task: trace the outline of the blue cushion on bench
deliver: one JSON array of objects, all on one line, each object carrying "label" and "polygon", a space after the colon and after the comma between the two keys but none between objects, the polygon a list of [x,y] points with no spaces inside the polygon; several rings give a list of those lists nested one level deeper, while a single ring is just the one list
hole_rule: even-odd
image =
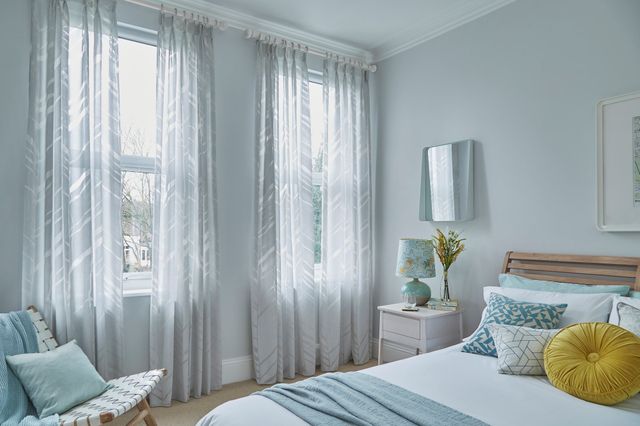
[{"label": "blue cushion on bench", "polygon": [[74,340],[53,350],[42,353],[28,353],[10,356],[6,357],[8,364],[23,386],[38,414],[41,418],[56,414],[61,414],[77,405],[95,397],[105,391],[109,386],[98,373],[81,349]]}]

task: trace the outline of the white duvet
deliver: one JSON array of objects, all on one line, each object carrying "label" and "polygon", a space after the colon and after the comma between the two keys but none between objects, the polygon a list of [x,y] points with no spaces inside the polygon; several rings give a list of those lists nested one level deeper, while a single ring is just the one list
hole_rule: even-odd
[{"label": "white duvet", "polygon": [[[603,406],[587,402],[571,396],[553,387],[545,377],[500,375],[496,371],[496,358],[459,352],[461,345],[360,371],[377,377],[455,409],[491,425],[543,426],[560,425],[601,426],[640,426],[640,395],[614,407]],[[236,426],[261,425],[270,426],[307,425],[301,419],[267,398],[253,395],[225,403],[207,414],[198,424],[203,426],[216,425]]]}]

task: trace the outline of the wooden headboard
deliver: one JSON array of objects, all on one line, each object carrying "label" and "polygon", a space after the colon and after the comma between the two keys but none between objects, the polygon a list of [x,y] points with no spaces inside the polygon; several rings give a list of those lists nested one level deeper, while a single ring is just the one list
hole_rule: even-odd
[{"label": "wooden headboard", "polygon": [[625,284],[630,285],[632,290],[640,291],[640,257],[587,256],[583,255],[568,255],[518,252],[508,251],[505,256],[502,272],[516,275],[531,279],[592,285],[618,285]]}]

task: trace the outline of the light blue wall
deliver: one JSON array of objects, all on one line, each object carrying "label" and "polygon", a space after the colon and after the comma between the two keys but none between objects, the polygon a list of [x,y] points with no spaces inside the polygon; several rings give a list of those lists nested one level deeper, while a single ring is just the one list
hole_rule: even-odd
[{"label": "light blue wall", "polygon": [[25,1],[3,2],[0,17],[0,313],[19,307],[21,295],[20,285],[21,273],[23,199],[26,171],[24,160],[26,131],[27,127],[30,36],[29,2]]},{"label": "light blue wall", "polygon": [[[450,225],[465,234],[468,248],[449,272],[453,296],[463,299],[465,331],[471,332],[480,319],[482,286],[496,284],[504,253],[509,250],[640,256],[640,233],[610,234],[598,232],[595,226],[595,106],[598,99],[640,90],[640,2],[636,0],[520,0],[455,30],[380,63],[377,78],[379,106],[379,136],[376,195],[376,303],[381,304],[399,301],[402,280],[394,276],[394,262],[399,237],[431,236],[435,227],[418,219],[420,151],[425,146],[470,138],[478,140],[475,175],[477,220]],[[438,292],[440,278],[428,280]]]}]

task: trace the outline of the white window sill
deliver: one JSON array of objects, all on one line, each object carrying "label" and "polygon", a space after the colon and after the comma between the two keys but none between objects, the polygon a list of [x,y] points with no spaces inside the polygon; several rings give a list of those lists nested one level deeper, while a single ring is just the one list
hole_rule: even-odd
[{"label": "white window sill", "polygon": [[123,290],[123,298],[140,297],[150,297],[151,295],[151,289],[134,289],[126,290],[127,289]]},{"label": "white window sill", "polygon": [[132,272],[132,273],[123,273],[123,297],[127,298],[132,297],[147,297],[151,295],[151,289],[152,279],[151,272]]}]

